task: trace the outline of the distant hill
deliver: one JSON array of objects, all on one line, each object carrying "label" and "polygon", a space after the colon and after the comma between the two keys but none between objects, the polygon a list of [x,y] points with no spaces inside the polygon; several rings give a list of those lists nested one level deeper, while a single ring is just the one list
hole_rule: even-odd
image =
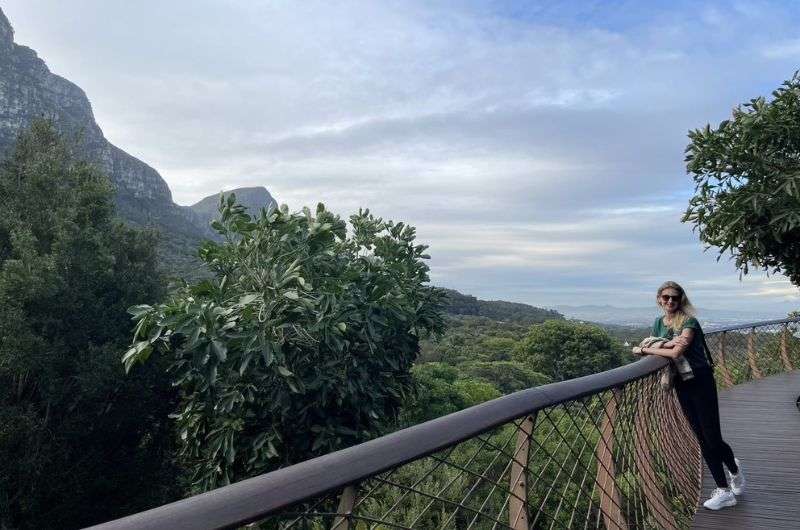
[{"label": "distant hill", "polygon": [[478,316],[498,321],[529,325],[555,319],[564,319],[564,316],[557,311],[533,306],[527,304],[503,301],[494,301],[480,300],[471,295],[466,295],[451,289],[445,289],[449,301],[445,311],[451,315]]},{"label": "distant hill", "polygon": [[[553,308],[570,318],[604,324],[639,327],[652,325],[654,318],[662,314],[655,304],[651,307],[640,307],[626,308],[607,305],[584,305],[578,306],[558,305]],[[698,308],[697,311],[700,322],[704,329],[709,330],[715,327],[730,326],[764,320],[776,319],[785,317],[785,313],[778,311],[771,313],[760,311],[741,311]]]},{"label": "distant hill", "polygon": [[218,209],[220,201],[220,194],[226,197],[232,193],[235,194],[237,202],[245,206],[251,215],[257,215],[261,209],[271,206],[277,208],[277,202],[271,195],[265,187],[246,187],[233,189],[206,197],[189,207],[197,216],[207,224],[218,216]]}]

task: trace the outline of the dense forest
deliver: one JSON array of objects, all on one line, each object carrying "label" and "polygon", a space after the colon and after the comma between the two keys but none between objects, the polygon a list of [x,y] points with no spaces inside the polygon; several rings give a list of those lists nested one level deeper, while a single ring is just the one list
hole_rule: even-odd
[{"label": "dense forest", "polygon": [[38,121],[22,135],[0,169],[0,314],[0,528],[75,528],[112,519],[313,457],[522,389],[613,368],[630,358],[619,340],[597,326],[567,321],[558,313],[522,304],[485,301],[429,285],[426,246],[417,243],[414,228],[401,222],[386,221],[363,209],[345,221],[322,206],[297,212],[272,207],[252,216],[231,194],[221,200],[218,219],[211,223],[219,236],[196,249],[203,279],[167,283],[170,271],[158,252],[159,233],[123,225],[115,216],[112,186],[105,174],[81,158],[48,121]]}]

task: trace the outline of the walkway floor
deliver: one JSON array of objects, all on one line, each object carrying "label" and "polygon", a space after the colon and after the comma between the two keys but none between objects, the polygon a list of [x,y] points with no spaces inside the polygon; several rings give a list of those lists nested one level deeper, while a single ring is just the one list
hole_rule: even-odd
[{"label": "walkway floor", "polygon": [[[701,507],[695,517],[693,528],[712,529],[800,529],[800,412],[796,404],[800,391],[800,369],[790,373],[780,374],[720,391],[720,407],[723,435],[741,461],[747,478],[746,492],[738,498],[737,506],[714,512]],[[704,471],[703,500],[707,499],[715,485],[706,467]]]}]

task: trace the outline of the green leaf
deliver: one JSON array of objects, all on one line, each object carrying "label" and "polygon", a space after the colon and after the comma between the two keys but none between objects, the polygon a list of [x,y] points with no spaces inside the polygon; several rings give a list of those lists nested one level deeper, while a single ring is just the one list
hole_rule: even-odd
[{"label": "green leaf", "polygon": [[213,339],[211,343],[214,352],[219,362],[224,362],[227,358],[227,347],[221,340]]},{"label": "green leaf", "polygon": [[128,350],[126,352],[123,356],[122,361],[126,372],[129,372],[132,366],[137,363],[143,363],[148,359],[152,351],[152,346],[149,341],[140,341]]},{"label": "green leaf", "polygon": [[240,364],[239,371],[239,375],[242,376],[245,372],[253,356],[250,354],[245,354],[242,359]]},{"label": "green leaf", "polygon": [[245,306],[250,304],[260,298],[260,295],[251,293],[240,297],[240,298],[237,304],[237,305],[241,306]]},{"label": "green leaf", "polygon": [[274,353],[272,345],[268,340],[263,346],[262,355],[266,366],[269,367],[273,363],[274,359]]},{"label": "green leaf", "polygon": [[144,304],[132,306],[127,309],[127,312],[133,316],[133,319],[138,319],[143,315],[152,311],[153,307],[149,305]]}]

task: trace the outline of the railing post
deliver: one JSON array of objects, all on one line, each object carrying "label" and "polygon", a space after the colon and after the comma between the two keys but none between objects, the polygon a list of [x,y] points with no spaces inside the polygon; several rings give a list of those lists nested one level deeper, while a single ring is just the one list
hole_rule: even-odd
[{"label": "railing post", "polygon": [[[658,528],[664,530],[677,530],[678,526],[670,505],[666,500],[659,476],[656,472],[650,448],[653,444],[649,434],[648,415],[651,408],[641,401],[640,402],[635,415],[634,426],[634,456],[639,474],[642,479],[642,487],[647,504]],[[652,386],[649,391],[655,391]]]},{"label": "railing post", "polygon": [[619,490],[616,484],[616,472],[613,458],[614,436],[614,423],[617,415],[618,401],[621,397],[622,391],[618,388],[614,388],[611,398],[606,404],[604,417],[600,430],[600,437],[595,450],[598,463],[597,468],[596,479],[599,486],[600,507],[606,528],[627,529],[628,527],[625,517],[621,509],[622,504]]},{"label": "railing post", "polygon": [[510,492],[509,499],[509,527],[514,530],[528,530],[528,493],[526,472],[531,438],[535,420],[535,416],[527,416],[521,423],[518,430],[515,450],[512,459],[509,488]]},{"label": "railing post", "polygon": [[337,509],[337,515],[334,520],[331,530],[350,530],[351,526],[350,522],[352,511],[353,511],[356,499],[356,485],[351,485],[344,488],[342,491]]},{"label": "railing post", "polygon": [[753,376],[757,379],[763,378],[762,374],[758,368],[756,361],[755,340],[755,327],[752,327],[748,335],[748,360]]},{"label": "railing post", "polygon": [[781,356],[784,367],[786,371],[791,371],[794,369],[788,355],[788,324],[784,322],[781,337]]},{"label": "railing post", "polygon": [[726,364],[725,354],[726,352],[726,342],[727,332],[722,331],[720,339],[719,362],[719,367],[721,371],[723,379],[723,383],[725,387],[729,387],[733,386],[732,378]]}]

